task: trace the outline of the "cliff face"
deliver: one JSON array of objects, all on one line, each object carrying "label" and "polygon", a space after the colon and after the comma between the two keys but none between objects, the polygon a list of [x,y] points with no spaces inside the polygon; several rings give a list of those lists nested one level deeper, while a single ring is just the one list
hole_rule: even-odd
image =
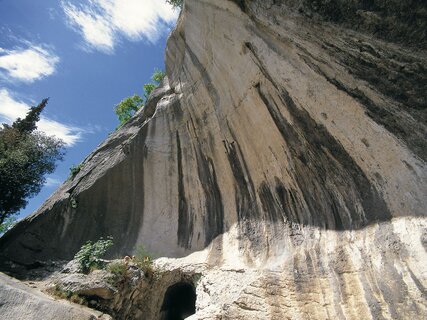
[{"label": "cliff face", "polygon": [[197,317],[208,319],[314,318],[318,319],[409,318],[426,314],[425,288],[427,280],[427,221],[426,119],[427,63],[425,48],[425,31],[416,20],[427,10],[425,3],[415,1],[415,19],[405,20],[409,8],[384,10],[383,1],[337,1],[338,15],[331,12],[325,1],[265,1],[187,0],[177,25],[168,42],[166,57],[168,79],[155,91],[146,107],[122,128],[113,134],[85,160],[81,171],[66,183],[33,215],[21,222],[0,241],[2,260],[31,268],[38,261],[71,258],[85,240],[111,235],[115,238],[115,254],[128,254],[141,242],[157,256],[182,259],[160,259],[169,268],[180,265],[195,269],[203,265],[201,285],[197,287]]}]

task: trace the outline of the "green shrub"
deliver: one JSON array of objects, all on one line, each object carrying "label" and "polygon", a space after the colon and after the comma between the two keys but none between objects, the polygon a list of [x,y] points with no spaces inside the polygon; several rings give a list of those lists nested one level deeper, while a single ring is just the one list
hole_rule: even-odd
[{"label": "green shrub", "polygon": [[73,178],[80,172],[83,166],[83,164],[79,163],[81,164],[75,165],[73,165],[70,169],[70,177]]},{"label": "green shrub", "polygon": [[71,197],[70,202],[70,206],[74,209],[78,208],[77,207],[77,199],[76,201],[75,197]]},{"label": "green shrub", "polygon": [[93,243],[90,241],[86,242],[76,254],[73,258],[79,263],[79,272],[87,273],[91,271],[91,270],[103,268],[103,263],[101,259],[105,254],[109,248],[113,245],[113,237],[107,237],[107,239],[100,238],[99,240]]}]

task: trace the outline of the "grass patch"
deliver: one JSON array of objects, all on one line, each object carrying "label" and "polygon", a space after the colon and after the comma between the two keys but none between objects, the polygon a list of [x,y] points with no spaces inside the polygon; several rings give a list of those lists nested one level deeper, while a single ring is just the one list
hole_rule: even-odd
[{"label": "grass patch", "polygon": [[153,265],[153,258],[151,253],[145,249],[145,247],[141,244],[136,248],[136,252],[135,256],[134,261],[137,266],[138,267],[143,270],[143,271],[146,276],[151,278],[154,275],[155,271]]},{"label": "grass patch", "polygon": [[80,296],[77,294],[71,291],[62,289],[59,285],[54,286],[54,287],[47,290],[48,293],[56,298],[67,300],[81,305],[88,305],[88,302],[85,297]]}]

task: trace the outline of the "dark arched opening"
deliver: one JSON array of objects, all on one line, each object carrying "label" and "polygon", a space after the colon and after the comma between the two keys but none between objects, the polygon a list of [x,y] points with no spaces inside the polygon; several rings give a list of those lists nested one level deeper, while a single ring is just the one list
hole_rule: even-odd
[{"label": "dark arched opening", "polygon": [[161,320],[181,320],[186,318],[195,313],[195,309],[196,295],[194,286],[192,284],[185,282],[179,282],[169,287],[166,292],[164,298],[161,310]]}]

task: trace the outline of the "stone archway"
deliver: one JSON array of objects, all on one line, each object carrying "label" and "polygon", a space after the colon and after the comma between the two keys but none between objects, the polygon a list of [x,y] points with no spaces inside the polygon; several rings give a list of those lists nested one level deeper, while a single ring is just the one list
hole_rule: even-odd
[{"label": "stone archway", "polygon": [[160,313],[160,320],[181,320],[186,318],[195,313],[196,292],[194,287],[191,283],[185,282],[178,282],[168,288],[165,294],[163,302]]}]

